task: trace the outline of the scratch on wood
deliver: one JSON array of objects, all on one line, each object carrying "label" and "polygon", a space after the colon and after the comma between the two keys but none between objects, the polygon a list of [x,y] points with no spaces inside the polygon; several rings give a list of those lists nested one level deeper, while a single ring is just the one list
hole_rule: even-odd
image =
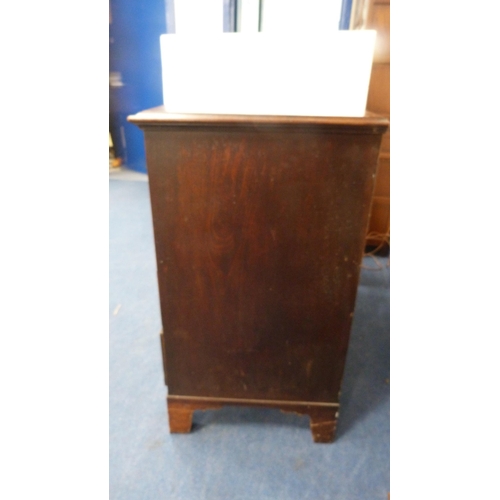
[{"label": "scratch on wood", "polygon": [[312,422],[311,422],[310,426],[313,427],[327,425],[332,424],[336,424],[336,420],[328,420],[330,421]]}]

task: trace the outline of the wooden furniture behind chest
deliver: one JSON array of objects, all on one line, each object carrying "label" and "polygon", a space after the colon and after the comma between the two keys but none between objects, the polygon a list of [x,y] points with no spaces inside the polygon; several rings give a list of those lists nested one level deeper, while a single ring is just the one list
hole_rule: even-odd
[{"label": "wooden furniture behind chest", "polygon": [[[350,29],[373,29],[377,31],[377,36],[367,103],[367,109],[390,119],[390,0],[355,0],[353,5]],[[390,226],[390,136],[389,132],[383,136],[374,196],[366,244],[378,246],[389,238]]]},{"label": "wooden furniture behind chest", "polygon": [[160,107],[128,117],[145,131],[145,137],[163,328],[162,341],[170,432],[190,432],[193,410],[233,405],[263,406],[309,415],[314,441],[332,441],[339,407],[339,393],[348,344],[381,139],[388,121],[373,114],[362,118],[311,118],[248,116],[170,115]]}]

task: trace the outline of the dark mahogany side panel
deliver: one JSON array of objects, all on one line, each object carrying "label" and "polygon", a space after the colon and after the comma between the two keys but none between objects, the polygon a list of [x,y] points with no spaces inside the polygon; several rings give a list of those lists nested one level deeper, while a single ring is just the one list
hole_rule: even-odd
[{"label": "dark mahogany side panel", "polygon": [[156,249],[168,387],[171,395],[323,402],[337,402],[348,342],[381,138],[380,134],[341,133],[325,130],[268,128],[264,129],[171,127],[144,127]]}]

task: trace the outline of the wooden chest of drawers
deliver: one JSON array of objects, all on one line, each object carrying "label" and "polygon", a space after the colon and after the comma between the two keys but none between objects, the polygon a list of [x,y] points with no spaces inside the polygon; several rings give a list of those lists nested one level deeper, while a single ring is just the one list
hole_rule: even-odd
[{"label": "wooden chest of drawers", "polygon": [[158,279],[163,327],[162,341],[170,432],[190,432],[193,410],[233,405],[263,406],[309,415],[315,442],[332,441],[339,409],[339,392],[343,373],[381,141],[388,124],[386,119],[370,114],[362,118],[333,118],[191,115],[170,115],[160,107],[128,118],[144,130],[157,261]]}]

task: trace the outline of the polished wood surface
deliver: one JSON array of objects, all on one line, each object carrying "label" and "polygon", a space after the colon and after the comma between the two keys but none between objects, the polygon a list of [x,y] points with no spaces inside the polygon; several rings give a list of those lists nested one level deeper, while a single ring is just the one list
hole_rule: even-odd
[{"label": "polished wood surface", "polygon": [[317,131],[324,129],[330,132],[340,130],[344,133],[348,131],[355,133],[385,133],[389,122],[381,116],[368,110],[363,117],[317,117],[295,116],[245,115],[220,115],[198,114],[179,114],[166,112],[164,106],[159,106],[130,116],[126,119],[142,128],[160,127],[172,129],[173,127],[197,129],[201,128],[218,129],[226,127],[232,130],[236,128],[250,129],[254,128],[262,131],[266,129],[279,127],[283,129],[293,128],[295,131],[304,129]]},{"label": "polished wood surface", "polygon": [[[191,416],[197,404],[253,404],[260,400],[264,406],[279,407],[292,403],[311,418],[312,435],[317,441],[333,439],[340,386],[343,373],[382,135],[388,127],[387,119],[370,114],[362,118],[236,117],[203,115],[170,115],[159,108],[128,118],[145,130],[145,137],[163,327],[162,344],[171,428],[176,432],[188,432]],[[304,405],[319,405],[314,411],[304,411]],[[187,407],[178,398],[191,398]]]},{"label": "polished wood surface", "polygon": [[367,107],[368,107],[375,112],[390,117],[390,64],[381,63],[379,64],[374,64],[372,68],[372,72],[368,96],[367,103]]},{"label": "polished wood surface", "polygon": [[[377,36],[367,103],[367,109],[386,117],[390,118],[390,0],[357,0],[358,5],[357,12],[364,12],[364,17],[359,15],[357,21],[357,28],[377,29]],[[367,244],[377,246],[385,242],[386,247],[389,240],[390,226],[390,132],[384,136],[381,148],[381,153],[367,239]]]}]

